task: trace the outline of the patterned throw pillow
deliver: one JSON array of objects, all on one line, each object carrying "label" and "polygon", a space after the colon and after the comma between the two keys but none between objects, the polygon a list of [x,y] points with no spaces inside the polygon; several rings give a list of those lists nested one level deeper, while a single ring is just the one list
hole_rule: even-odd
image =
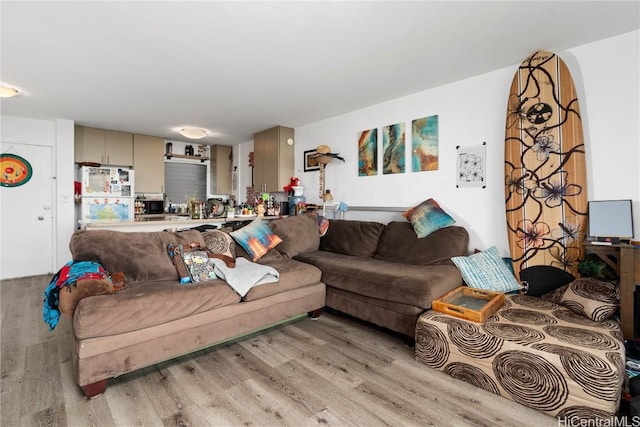
[{"label": "patterned throw pillow", "polygon": [[576,280],[570,283],[561,298],[560,303],[573,311],[594,321],[602,321],[611,317],[618,311],[620,303],[620,288],[616,281],[605,282],[591,277],[584,277]]},{"label": "patterned throw pillow", "polygon": [[418,238],[423,238],[437,230],[455,224],[455,220],[442,209],[434,199],[429,199],[415,207],[408,209],[403,215],[412,225],[415,232]]},{"label": "patterned throw pillow", "polygon": [[214,258],[222,259],[227,267],[231,268],[235,267],[235,242],[229,233],[219,230],[209,230],[202,232],[202,235],[206,245],[209,250],[209,257]]},{"label": "patterned throw pillow", "polygon": [[496,247],[492,247],[484,251],[465,257],[455,257],[451,258],[454,264],[458,267],[465,282],[469,287],[478,288],[491,291],[506,293],[519,290],[521,287],[503,260],[500,256]]},{"label": "patterned throw pillow", "polygon": [[258,260],[263,256],[271,249],[275,248],[282,240],[259,218],[257,218],[249,224],[237,230],[230,233],[233,238],[250,256],[253,262]]},{"label": "patterned throw pillow", "polygon": [[190,251],[184,251],[182,254],[182,258],[187,270],[192,283],[197,283],[216,279],[216,276],[213,264],[209,263],[209,258],[207,252],[202,250],[194,250]]}]

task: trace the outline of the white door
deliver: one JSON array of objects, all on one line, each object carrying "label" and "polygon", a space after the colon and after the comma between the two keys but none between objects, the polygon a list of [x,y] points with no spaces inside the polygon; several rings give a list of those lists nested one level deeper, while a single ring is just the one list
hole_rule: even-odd
[{"label": "white door", "polygon": [[[1,142],[0,153],[17,155],[27,160],[32,165],[32,175],[30,180],[22,185],[14,187],[0,186],[0,279],[54,273],[53,248],[53,230],[54,218],[53,195],[54,189],[52,167],[53,162],[52,147]],[[2,169],[6,169],[7,164],[3,163]],[[4,174],[7,170],[0,170]]]}]

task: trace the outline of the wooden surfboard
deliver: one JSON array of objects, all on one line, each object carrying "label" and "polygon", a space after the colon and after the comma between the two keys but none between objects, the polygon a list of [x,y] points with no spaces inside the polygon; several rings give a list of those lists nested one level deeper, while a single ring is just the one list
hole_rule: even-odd
[{"label": "wooden surfboard", "polygon": [[522,61],[512,81],[507,110],[505,142],[505,197],[508,239],[517,278],[523,268],[538,265],[553,265],[577,276],[578,261],[583,257],[583,240],[586,234],[587,220],[587,185],[585,150],[581,118],[575,88],[568,68],[558,56],[549,52],[539,51]]}]

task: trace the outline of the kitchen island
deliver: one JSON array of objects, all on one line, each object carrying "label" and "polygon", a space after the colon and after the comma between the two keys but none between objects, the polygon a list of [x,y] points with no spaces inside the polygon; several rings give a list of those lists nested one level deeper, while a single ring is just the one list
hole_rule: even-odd
[{"label": "kitchen island", "polygon": [[[81,224],[81,229],[92,230],[111,230],[127,232],[150,231],[161,231],[165,230],[174,231],[180,231],[206,225],[210,225],[216,228],[222,228],[223,226],[230,225],[234,228],[238,228],[244,223],[248,223],[257,217],[255,216],[236,216],[232,218],[223,217],[218,218],[191,219],[187,216],[165,215],[148,215],[135,221],[119,222],[93,222]],[[274,216],[261,217],[266,221],[279,218]]]}]

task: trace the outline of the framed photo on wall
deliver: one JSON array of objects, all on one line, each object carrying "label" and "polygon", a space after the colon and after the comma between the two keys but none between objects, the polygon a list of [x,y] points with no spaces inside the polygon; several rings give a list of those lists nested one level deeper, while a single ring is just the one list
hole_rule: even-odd
[{"label": "framed photo on wall", "polygon": [[306,150],[308,151],[304,151],[304,172],[320,170],[319,165],[317,159],[310,157],[315,154],[316,154],[316,150]]}]

